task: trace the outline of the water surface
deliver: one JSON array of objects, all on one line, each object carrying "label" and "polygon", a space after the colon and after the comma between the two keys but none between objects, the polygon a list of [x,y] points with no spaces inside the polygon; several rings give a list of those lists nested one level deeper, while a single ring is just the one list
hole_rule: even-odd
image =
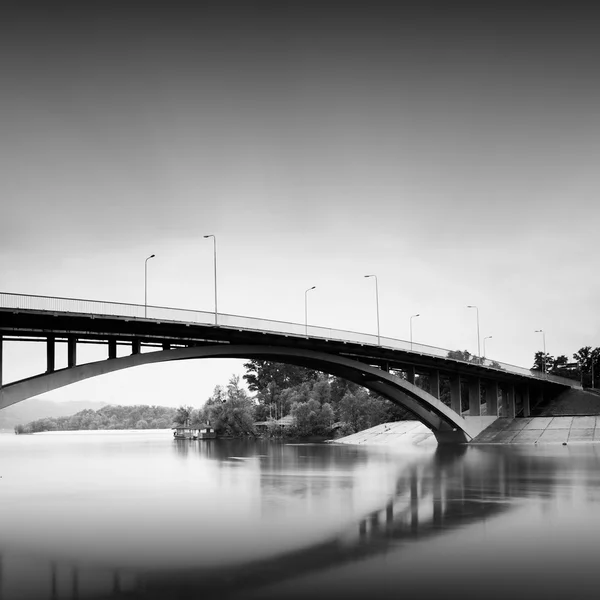
[{"label": "water surface", "polygon": [[600,445],[490,446],[446,448],[405,446],[394,450],[359,446],[242,441],[176,441],[165,431],[54,433],[25,436],[0,435],[0,599],[53,598],[396,598],[400,597],[481,598],[596,598],[600,587],[600,569],[597,556],[600,545]]}]

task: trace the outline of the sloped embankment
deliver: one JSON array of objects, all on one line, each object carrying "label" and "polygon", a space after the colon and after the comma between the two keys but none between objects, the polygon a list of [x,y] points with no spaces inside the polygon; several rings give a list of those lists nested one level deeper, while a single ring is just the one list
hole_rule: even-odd
[{"label": "sloped embankment", "polygon": [[335,443],[365,445],[390,446],[410,444],[408,445],[437,445],[437,442],[432,431],[418,421],[398,421],[379,425],[342,438],[330,441]]},{"label": "sloped embankment", "polygon": [[600,415],[600,395],[597,390],[586,390],[570,389],[563,392],[555,398],[536,407],[532,412],[534,416],[566,416],[589,415]]}]

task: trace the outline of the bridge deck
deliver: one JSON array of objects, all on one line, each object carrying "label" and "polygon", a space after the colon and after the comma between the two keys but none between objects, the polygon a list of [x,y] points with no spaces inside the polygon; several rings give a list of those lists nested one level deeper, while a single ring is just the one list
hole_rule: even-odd
[{"label": "bridge deck", "polygon": [[300,324],[184,309],[78,299],[0,293],[0,334],[6,339],[35,339],[44,340],[50,335],[59,340],[75,337],[79,341],[106,343],[110,339],[120,343],[131,343],[133,339],[150,346],[163,345],[182,346],[224,343],[297,346],[339,354],[388,369],[413,367],[504,381],[536,381],[546,386],[581,387],[577,381],[483,358],[471,357],[469,361],[448,357],[450,350],[375,335]]}]

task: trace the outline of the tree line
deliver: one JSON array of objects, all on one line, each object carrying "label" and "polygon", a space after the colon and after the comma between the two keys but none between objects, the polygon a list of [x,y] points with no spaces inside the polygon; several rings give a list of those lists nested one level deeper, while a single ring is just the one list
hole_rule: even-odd
[{"label": "tree line", "polygon": [[[345,435],[386,422],[411,418],[407,410],[352,382],[307,368],[269,361],[255,359],[244,364],[246,372],[243,377],[250,392],[255,392],[254,398],[240,383],[240,378],[234,375],[225,386],[217,385],[213,393],[202,408],[196,410],[191,406],[181,406],[177,411],[176,422],[194,427],[209,422],[218,434],[228,436],[255,435],[299,437],[322,436],[331,436],[334,430],[340,435]],[[283,428],[278,421],[283,417],[291,417],[290,422]]]},{"label": "tree line", "polygon": [[163,429],[171,427],[177,414],[177,410],[169,407],[140,405],[132,406],[117,406],[109,405],[95,411],[88,408],[71,416],[57,417],[48,417],[32,421],[24,425],[19,424],[15,428],[15,433],[33,433],[49,431],[100,430],[149,429]]},{"label": "tree line", "polygon": [[590,346],[584,346],[572,355],[574,362],[569,360],[566,355],[560,355],[556,357],[541,351],[535,353],[533,366],[531,370],[544,372],[569,378],[580,381],[583,387],[593,388],[597,386],[599,376],[600,364],[600,347],[593,348]]}]

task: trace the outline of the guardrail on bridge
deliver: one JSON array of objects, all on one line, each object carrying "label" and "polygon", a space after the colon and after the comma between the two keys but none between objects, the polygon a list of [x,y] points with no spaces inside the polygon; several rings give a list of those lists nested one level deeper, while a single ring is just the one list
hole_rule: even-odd
[{"label": "guardrail on bridge", "polygon": [[0,292],[0,308],[39,311],[55,313],[59,312],[99,316],[108,316],[165,321],[205,325],[214,325],[216,319],[219,326],[245,330],[276,333],[301,337],[308,337],[370,345],[479,365],[492,369],[505,371],[573,387],[581,388],[581,383],[568,378],[536,371],[513,365],[475,356],[464,358],[452,356],[452,350],[386,337],[379,337],[375,335],[310,325],[225,314],[187,309],[104,301],[20,294]]}]

